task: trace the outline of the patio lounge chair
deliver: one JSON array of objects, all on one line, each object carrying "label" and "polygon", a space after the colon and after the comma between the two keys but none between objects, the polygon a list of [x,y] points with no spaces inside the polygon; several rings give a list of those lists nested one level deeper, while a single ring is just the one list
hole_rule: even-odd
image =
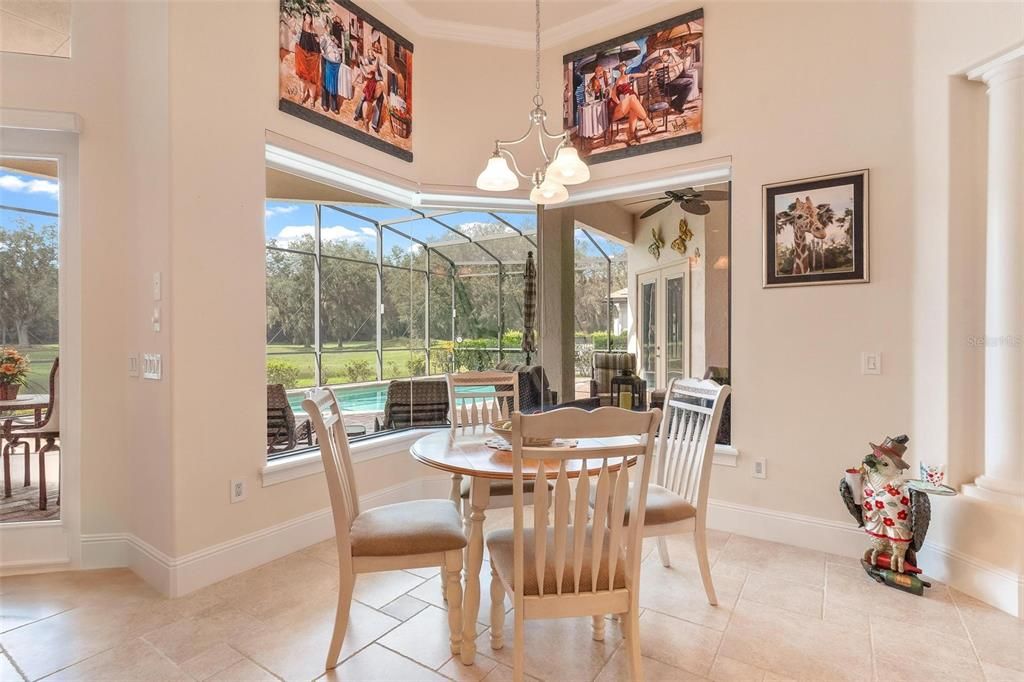
[{"label": "patio lounge chair", "polygon": [[388,430],[420,426],[447,425],[448,402],[448,387],[444,377],[393,380],[389,382],[382,421],[375,419],[375,431]]},{"label": "patio lounge chair", "polygon": [[283,384],[267,384],[267,448],[268,454],[293,450],[301,439],[305,441],[311,448],[313,444],[312,429],[307,417],[303,416],[302,420],[298,421],[290,404]]},{"label": "patio lounge chair", "polygon": [[596,351],[592,354],[591,371],[590,394],[592,398],[599,398],[603,405],[610,405],[611,395],[611,379],[620,374],[625,370],[636,371],[636,357],[633,353],[622,351]]}]

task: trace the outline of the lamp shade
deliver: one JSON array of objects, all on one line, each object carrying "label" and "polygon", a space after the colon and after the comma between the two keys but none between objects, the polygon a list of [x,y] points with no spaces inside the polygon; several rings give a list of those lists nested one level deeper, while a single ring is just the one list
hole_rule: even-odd
[{"label": "lamp shade", "polygon": [[546,178],[543,182],[533,188],[530,195],[530,199],[533,203],[541,205],[562,203],[568,199],[568,192],[564,186],[550,178]]},{"label": "lamp shade", "polygon": [[583,183],[590,179],[590,172],[588,167],[579,157],[577,150],[569,145],[560,148],[547,170],[547,177],[563,185],[573,185]]},{"label": "lamp shade", "polygon": [[519,181],[517,177],[509,167],[505,158],[496,154],[489,159],[485,168],[477,178],[476,187],[486,191],[509,191],[519,188]]}]

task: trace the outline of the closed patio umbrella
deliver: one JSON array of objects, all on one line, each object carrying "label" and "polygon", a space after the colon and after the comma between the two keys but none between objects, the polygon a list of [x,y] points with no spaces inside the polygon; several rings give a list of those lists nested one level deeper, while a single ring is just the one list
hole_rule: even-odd
[{"label": "closed patio umbrella", "polygon": [[536,333],[535,329],[537,300],[537,274],[532,251],[528,251],[527,257],[524,269],[523,285],[524,289],[523,318],[523,335],[521,349],[526,355],[526,364],[530,364],[531,354],[536,352]]}]

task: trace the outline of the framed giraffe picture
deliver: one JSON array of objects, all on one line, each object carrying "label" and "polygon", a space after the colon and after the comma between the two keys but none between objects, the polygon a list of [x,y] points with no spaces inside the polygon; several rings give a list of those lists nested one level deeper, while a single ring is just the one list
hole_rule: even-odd
[{"label": "framed giraffe picture", "polygon": [[763,286],[767,288],[823,284],[864,283],[869,282],[868,215],[868,169],[778,183],[763,186],[764,241],[764,275]]}]

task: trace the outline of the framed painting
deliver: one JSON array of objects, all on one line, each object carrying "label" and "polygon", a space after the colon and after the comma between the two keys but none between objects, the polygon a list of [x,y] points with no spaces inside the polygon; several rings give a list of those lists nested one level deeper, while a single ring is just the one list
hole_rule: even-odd
[{"label": "framed painting", "polygon": [[699,9],[563,56],[564,91],[563,96],[563,124],[580,154],[591,164],[700,143],[702,139],[704,75],[704,10]]},{"label": "framed painting", "polygon": [[820,284],[863,283],[869,281],[868,216],[868,169],[773,184],[763,186],[764,244],[764,288]]},{"label": "framed painting", "polygon": [[279,23],[279,110],[408,161],[412,161],[412,98],[413,44],[349,0],[281,0]]}]

